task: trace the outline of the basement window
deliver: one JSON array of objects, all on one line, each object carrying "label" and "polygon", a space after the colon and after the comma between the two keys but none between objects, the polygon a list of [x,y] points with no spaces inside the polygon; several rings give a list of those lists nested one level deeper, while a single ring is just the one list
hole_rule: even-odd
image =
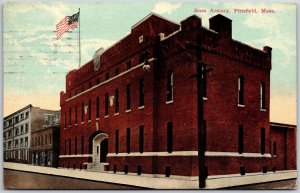
[{"label": "basement window", "polygon": [[245,175],[245,167],[240,167],[240,173],[241,175]]},{"label": "basement window", "polygon": [[166,177],[170,177],[171,171],[171,167],[170,166],[166,166],[165,169],[165,173]]}]

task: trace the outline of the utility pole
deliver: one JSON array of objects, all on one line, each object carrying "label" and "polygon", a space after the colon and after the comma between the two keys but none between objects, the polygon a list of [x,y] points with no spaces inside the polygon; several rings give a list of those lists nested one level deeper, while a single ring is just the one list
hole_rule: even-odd
[{"label": "utility pole", "polygon": [[203,75],[209,71],[211,71],[211,69],[207,70],[206,67],[208,64],[203,63],[202,60],[202,52],[201,48],[202,44],[202,40],[199,36],[197,39],[197,44],[195,45],[188,43],[186,45],[188,49],[192,49],[196,50],[196,56],[197,74],[192,76],[197,78],[197,114],[198,124],[197,122],[198,130],[198,168],[199,184],[199,188],[205,188],[206,184],[206,180],[207,172],[205,166],[205,157],[206,135],[206,126],[204,118],[204,114],[203,95]]}]

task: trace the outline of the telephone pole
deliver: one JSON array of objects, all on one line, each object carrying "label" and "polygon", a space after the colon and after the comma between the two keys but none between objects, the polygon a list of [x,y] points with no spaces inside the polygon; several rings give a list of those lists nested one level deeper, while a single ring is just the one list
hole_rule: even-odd
[{"label": "telephone pole", "polygon": [[204,73],[206,73],[212,69],[206,69],[206,68],[208,64],[203,63],[202,58],[202,52],[201,48],[202,44],[202,40],[198,36],[196,45],[191,44],[187,43],[186,47],[189,49],[193,49],[196,50],[196,62],[195,60],[197,67],[197,74],[192,76],[197,78],[197,114],[198,124],[197,122],[198,130],[198,168],[199,184],[199,188],[205,188],[206,184],[207,171],[206,170],[205,166],[205,162],[206,130],[206,123],[204,119],[204,114],[203,93],[203,81]]}]

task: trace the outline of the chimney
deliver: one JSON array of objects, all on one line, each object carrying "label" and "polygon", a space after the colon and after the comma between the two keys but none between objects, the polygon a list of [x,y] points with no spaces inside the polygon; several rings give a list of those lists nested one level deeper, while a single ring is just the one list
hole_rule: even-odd
[{"label": "chimney", "polygon": [[263,49],[264,52],[270,54],[272,53],[272,48],[268,46],[264,46]]},{"label": "chimney", "polygon": [[220,33],[220,35],[226,38],[232,39],[232,20],[220,14],[219,14],[215,16],[214,16],[209,19],[209,27],[210,29]]},{"label": "chimney", "polygon": [[201,18],[195,15],[193,15],[189,17],[182,21],[181,22],[181,27],[182,31],[186,31],[189,32],[196,29],[200,30],[202,26],[202,23]]}]

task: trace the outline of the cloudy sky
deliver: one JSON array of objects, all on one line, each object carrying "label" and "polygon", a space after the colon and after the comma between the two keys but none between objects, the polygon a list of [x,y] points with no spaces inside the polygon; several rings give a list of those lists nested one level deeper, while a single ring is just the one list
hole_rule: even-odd
[{"label": "cloudy sky", "polygon": [[[131,26],[140,20],[152,11],[178,23],[190,15],[195,14],[201,17],[204,26],[208,28],[208,19],[217,13],[209,13],[210,9],[227,9],[231,12],[223,15],[233,20],[233,38],[260,49],[267,45],[273,48],[273,56],[271,76],[271,121],[296,124],[296,6],[291,4],[211,3],[156,3],[151,3],[54,3],[48,4],[44,3],[5,3],[3,11],[3,40],[4,82],[4,116],[9,114],[29,104],[49,109],[59,109],[59,92],[65,90],[65,76],[68,71],[78,67],[78,29],[64,35],[59,40],[55,40],[55,27],[58,22],[65,17],[77,13],[80,7],[80,28],[82,65],[92,59],[94,52],[101,47],[107,48],[130,32]],[[255,14],[242,14],[234,13],[232,9],[247,9],[256,8],[259,12]],[[260,13],[261,8],[273,9],[276,13],[268,14]],[[195,8],[206,9],[208,13],[195,13]]]}]

